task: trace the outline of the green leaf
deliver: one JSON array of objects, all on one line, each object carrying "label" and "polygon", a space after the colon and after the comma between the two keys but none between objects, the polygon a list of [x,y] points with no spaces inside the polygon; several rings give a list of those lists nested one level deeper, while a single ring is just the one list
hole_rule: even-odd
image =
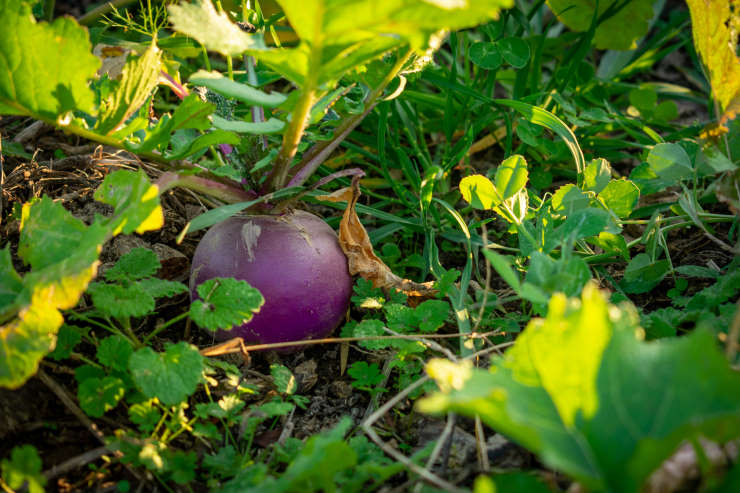
[{"label": "green leaf", "polygon": [[651,0],[629,0],[625,2],[618,0],[605,0],[595,3],[588,0],[547,0],[548,7],[558,16],[560,21],[574,31],[581,32],[588,30],[594,17],[595,6],[598,5],[598,17],[618,5],[623,6],[617,13],[606,20],[597,27],[594,36],[594,43],[597,49],[629,50],[636,48],[636,41],[641,38],[647,33],[650,21],[654,14]]},{"label": "green leaf", "polygon": [[490,209],[501,203],[502,199],[497,191],[495,186],[489,179],[482,175],[470,175],[462,179],[459,186],[460,191],[464,199],[475,208],[486,210]]},{"label": "green leaf", "polygon": [[79,385],[78,392],[78,398],[80,406],[85,413],[91,417],[98,418],[102,417],[104,413],[114,408],[123,397],[125,393],[125,386],[122,380],[116,377],[111,376],[107,376],[101,379],[97,378],[90,378],[85,380]]},{"label": "green leaf", "polygon": [[31,445],[21,445],[13,448],[10,455],[10,460],[4,458],[0,464],[2,471],[2,478],[7,485],[14,490],[20,490],[26,483],[29,493],[43,493],[46,482],[46,478],[41,474],[42,462],[35,447]]},{"label": "green leaf", "polygon": [[155,302],[154,298],[142,289],[137,283],[119,284],[107,284],[96,282],[88,286],[88,291],[96,308],[107,315],[116,318],[142,317],[153,312],[155,307]]},{"label": "green leaf", "polygon": [[499,196],[506,200],[518,193],[525,186],[528,179],[527,163],[523,156],[519,155],[512,155],[503,161],[501,165],[497,168],[494,181],[496,190],[498,191]]},{"label": "green leaf", "polygon": [[273,378],[274,385],[279,393],[290,395],[295,393],[299,387],[295,377],[289,369],[283,365],[277,364],[272,364],[270,367],[270,373]]},{"label": "green leaf", "polygon": [[143,279],[137,283],[140,289],[141,289],[146,293],[156,299],[164,297],[171,297],[175,295],[188,292],[188,288],[183,283],[172,281],[155,278],[150,278],[148,279]]},{"label": "green leaf", "polygon": [[556,260],[538,251],[533,251],[531,257],[530,265],[527,271],[526,281],[538,287],[550,295],[559,292],[571,296],[579,294],[584,285],[592,278],[587,264],[581,257],[563,256]]},{"label": "green leaf", "polygon": [[189,483],[195,479],[195,475],[197,459],[195,452],[184,452],[178,450],[168,458],[168,468],[171,479],[176,483],[182,485]]},{"label": "green leaf", "polygon": [[656,286],[670,271],[670,264],[668,260],[663,260],[653,261],[647,253],[641,253],[632,258],[625,270],[624,275],[620,283],[621,288],[627,293],[636,294],[648,292]]},{"label": "green leaf", "polygon": [[523,39],[516,37],[508,37],[498,41],[498,48],[505,61],[510,65],[516,69],[524,68],[528,63],[530,55],[530,48],[528,43]]},{"label": "green leaf", "polygon": [[285,126],[285,122],[276,118],[272,117],[263,122],[249,122],[241,120],[226,120],[214,114],[213,119],[214,127],[223,130],[239,133],[243,133],[257,135],[267,135],[281,132]]},{"label": "green leaf", "polygon": [[214,278],[204,282],[196,288],[200,299],[192,302],[190,309],[190,316],[196,324],[209,330],[228,329],[248,322],[264,303],[264,299],[258,290],[252,287],[245,281],[238,281],[232,278]]},{"label": "green leaf", "polygon": [[490,426],[537,453],[544,463],[567,474],[591,490],[626,493],[636,493],[650,474],[684,441],[704,437],[721,443],[740,435],[740,396],[731,390],[740,387],[740,375],[732,371],[709,332],[697,331],[688,336],[645,343],[636,337],[637,317],[633,308],[608,306],[604,297],[592,284],[584,290],[580,300],[568,300],[562,295],[553,296],[546,319],[533,319],[505,356],[493,358],[490,372],[461,367],[447,361],[449,377],[433,374],[443,391],[418,402],[421,411],[437,413],[451,411],[471,416],[478,414]]},{"label": "green leaf", "polygon": [[552,209],[559,214],[568,215],[575,211],[581,210],[589,206],[590,201],[590,197],[573,184],[567,184],[558,188],[552,197],[551,202]]},{"label": "green leaf", "polygon": [[60,262],[69,257],[69,253],[77,250],[84,241],[87,230],[87,226],[80,220],[76,218],[59,203],[44,195],[40,200],[24,205],[21,226],[21,232],[18,249],[18,255],[35,270],[44,268]]},{"label": "green leaf", "polygon": [[469,56],[472,62],[483,69],[491,70],[495,70],[499,68],[503,61],[503,57],[497,43],[491,42],[476,42],[469,47]]},{"label": "green leaf", "polygon": [[450,306],[446,301],[440,300],[426,300],[417,306],[414,310],[414,314],[417,321],[417,325],[420,331],[424,333],[431,333],[436,331],[443,325],[450,313]]},{"label": "green leaf", "polygon": [[512,267],[512,263],[508,258],[503,256],[492,250],[486,249],[483,252],[485,256],[489,261],[501,278],[518,293],[521,287],[521,283],[518,275]]},{"label": "green leaf", "polygon": [[13,0],[0,0],[0,23],[3,27],[3,34],[0,38],[0,114],[37,115],[54,120],[68,112],[78,110],[94,114],[94,96],[87,81],[94,78],[101,62],[92,54],[87,30],[81,27],[70,17],[59,17],[52,24],[35,22],[29,3]]},{"label": "green leaf", "polygon": [[204,369],[204,363],[203,358],[195,347],[185,342],[180,342],[176,344],[167,344],[164,353],[157,353],[149,347],[145,347],[138,350],[130,357],[129,368],[134,381],[137,386],[147,398],[158,398],[164,405],[173,406],[182,402],[189,396],[194,393],[198,384],[201,380],[201,375]]},{"label": "green leaf", "polygon": [[602,248],[605,253],[621,255],[624,259],[628,261],[630,260],[629,251],[626,241],[623,236],[607,232],[602,232],[596,237],[591,237],[588,241]]},{"label": "green leaf", "polygon": [[269,108],[274,108],[286,101],[287,96],[277,92],[272,92],[269,94],[254,88],[249,85],[237,82],[224,76],[217,72],[209,72],[201,70],[191,76],[189,80],[191,84],[205,87],[212,91],[222,95],[245,103],[251,105],[256,105]]},{"label": "green leaf", "polygon": [[[179,160],[184,159],[212,146],[222,144],[237,145],[242,142],[240,137],[232,132],[224,130],[213,130],[206,134],[197,137],[193,139],[187,139],[187,145],[178,150],[174,150],[166,153],[164,157],[169,160]],[[218,118],[215,114],[213,118]]]},{"label": "green leaf", "polygon": [[[352,334],[353,337],[366,337],[385,336],[390,335],[384,331],[384,325],[382,321],[373,319],[364,319],[354,327]],[[371,350],[378,350],[386,348],[392,345],[388,340],[364,340],[357,343],[364,348]]]},{"label": "green leaf", "polygon": [[599,193],[598,197],[603,200],[606,205],[620,218],[626,218],[630,216],[639,199],[639,188],[631,181],[624,179],[610,181],[604,189]]},{"label": "green leaf", "polygon": [[647,162],[651,170],[661,179],[676,183],[682,179],[690,177],[693,173],[693,169],[690,157],[684,149],[680,145],[671,143],[662,143],[654,146],[649,153],[647,158]]},{"label": "green leaf", "polygon": [[141,279],[152,276],[157,272],[161,265],[156,254],[151,250],[147,248],[137,247],[119,258],[115,265],[106,271],[104,275],[107,281],[121,281]]},{"label": "green leaf", "polygon": [[95,127],[95,131],[104,135],[110,134],[120,126],[145,103],[156,87],[159,79],[161,60],[161,51],[153,43],[140,57],[128,60],[122,71],[120,80],[111,95],[101,103],[98,120]]},{"label": "green leaf", "polygon": [[352,386],[361,389],[371,389],[383,381],[384,377],[377,364],[373,363],[369,365],[364,361],[357,361],[350,366],[347,370],[348,375],[353,378]]},{"label": "green leaf", "polygon": [[109,368],[120,371],[127,371],[130,357],[133,352],[133,346],[129,340],[122,336],[118,335],[112,335],[101,340],[97,350],[97,359],[103,365]]},{"label": "green leaf", "polygon": [[609,162],[606,159],[598,158],[593,160],[589,163],[584,171],[584,180],[583,187],[585,190],[592,191],[598,194],[605,188],[610,181],[612,172]]},{"label": "green leaf", "polygon": [[74,348],[82,339],[82,329],[65,324],[63,324],[58,333],[55,348],[48,356],[50,358],[57,361],[68,358],[71,354]]},{"label": "green leaf", "polygon": [[8,244],[4,249],[0,250],[0,320],[3,320],[3,314],[14,312],[16,308],[16,302],[23,288],[23,284],[22,279],[15,270],[12,261],[10,253],[10,247]]},{"label": "green leaf", "polygon": [[709,81],[714,95],[723,111],[727,110],[740,96],[740,59],[737,55],[736,48],[738,43],[737,24],[738,7],[736,2],[728,0],[719,0],[708,2],[697,0],[687,0],[688,5],[691,16],[694,45],[709,73]]},{"label": "green leaf", "polygon": [[144,402],[131,405],[128,410],[130,420],[134,423],[138,425],[139,429],[144,433],[151,433],[155,428],[161,417],[161,413],[158,408],[154,405],[154,399],[151,399]]},{"label": "green leaf", "polygon": [[238,56],[249,50],[259,50],[265,47],[263,40],[260,36],[247,33],[229,19],[228,15],[224,12],[217,12],[210,0],[199,0],[195,2],[168,6],[168,17],[174,29],[196,40],[209,49],[226,56]]},{"label": "green leaf", "polygon": [[143,170],[139,169],[136,173],[124,170],[115,171],[107,176],[94,194],[95,199],[114,207],[114,214],[109,223],[113,236],[119,233],[128,234],[135,232],[141,234],[145,232],[162,228],[164,221],[164,216],[159,202],[158,187],[151,184]]}]

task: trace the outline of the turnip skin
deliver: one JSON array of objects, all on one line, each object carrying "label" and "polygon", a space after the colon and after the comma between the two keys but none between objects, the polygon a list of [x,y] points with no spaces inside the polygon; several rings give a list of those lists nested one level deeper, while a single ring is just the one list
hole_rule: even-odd
[{"label": "turnip skin", "polygon": [[352,279],[348,271],[347,260],[339,245],[335,232],[320,218],[304,211],[296,211],[278,216],[235,216],[213,226],[199,243],[193,258],[190,280],[191,299],[197,299],[196,286],[213,277],[232,277],[246,281],[262,293],[265,303],[248,323],[216,334],[218,341],[240,336],[250,342],[269,343],[321,338],[327,336],[339,325],[347,311],[352,290]]}]

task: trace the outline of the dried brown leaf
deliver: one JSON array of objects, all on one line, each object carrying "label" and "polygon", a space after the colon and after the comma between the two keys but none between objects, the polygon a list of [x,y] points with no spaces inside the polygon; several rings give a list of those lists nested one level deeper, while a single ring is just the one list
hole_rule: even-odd
[{"label": "dried brown leaf", "polygon": [[403,279],[392,272],[390,268],[375,254],[367,232],[357,216],[355,206],[360,195],[359,182],[360,176],[354,176],[351,187],[338,190],[330,194],[317,197],[318,199],[333,202],[339,202],[346,201],[348,204],[345,210],[340,224],[339,237],[340,245],[348,259],[350,275],[358,275],[372,282],[374,287],[399,290],[410,296],[432,296],[437,292],[432,287],[433,282],[417,283],[407,279]]}]

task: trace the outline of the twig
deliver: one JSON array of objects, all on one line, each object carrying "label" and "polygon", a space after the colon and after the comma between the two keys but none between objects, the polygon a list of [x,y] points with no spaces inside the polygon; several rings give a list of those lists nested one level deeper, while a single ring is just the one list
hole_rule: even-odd
[{"label": "twig", "polygon": [[486,444],[485,434],[480,416],[476,414],[475,419],[475,429],[476,445],[477,457],[480,470],[486,473],[490,471],[490,464],[487,451]]},{"label": "twig", "polygon": [[[442,433],[438,439],[433,450],[428,459],[426,465],[426,470],[431,470],[433,467],[444,447],[449,447],[456,420],[456,415],[453,413],[447,413],[447,421]],[[414,492],[419,493],[423,486],[421,483],[417,483],[414,488]],[[447,462],[443,461],[443,466]]]},{"label": "twig", "polygon": [[[437,343],[433,340],[429,338],[425,338],[414,336],[411,340],[421,343],[430,348],[434,350],[442,353],[449,359],[456,362],[459,360],[449,349],[444,347]],[[384,326],[384,330],[394,336],[400,336],[402,335]]]},{"label": "twig", "polygon": [[91,450],[72,458],[50,468],[42,473],[47,479],[52,479],[58,476],[83,466],[93,461],[106,454],[112,453],[111,451],[107,446],[103,446]]}]

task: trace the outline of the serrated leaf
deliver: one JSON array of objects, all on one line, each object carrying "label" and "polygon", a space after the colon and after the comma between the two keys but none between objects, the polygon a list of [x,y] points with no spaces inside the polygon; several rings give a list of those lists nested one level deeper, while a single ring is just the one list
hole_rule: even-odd
[{"label": "serrated leaf", "polygon": [[129,359],[133,351],[133,346],[129,340],[122,336],[118,335],[112,335],[101,340],[96,355],[99,362],[103,365],[109,368],[120,371],[126,371],[128,367]]},{"label": "serrated leaf", "polygon": [[414,314],[420,331],[424,333],[433,333],[443,325],[450,313],[450,306],[446,301],[440,300],[426,300],[417,306],[414,310]]},{"label": "serrated leaf", "polygon": [[256,105],[269,108],[274,108],[286,101],[287,96],[277,92],[272,92],[268,94],[249,85],[237,82],[224,76],[217,72],[209,72],[201,70],[191,76],[189,80],[191,84],[203,86],[214,92],[226,97],[238,100],[249,105]]},{"label": "serrated leaf", "polygon": [[208,49],[226,56],[238,56],[249,50],[259,50],[265,47],[263,40],[260,36],[247,33],[229,19],[228,15],[224,12],[217,12],[210,0],[199,0],[195,2],[168,6],[169,19],[174,29],[198,41]]},{"label": "serrated leaf", "polygon": [[112,93],[101,105],[95,131],[104,135],[110,134],[120,126],[143,105],[152,93],[159,80],[161,60],[161,51],[153,43],[141,56],[127,61],[121,73],[121,77]]},{"label": "serrated leaf", "polygon": [[606,0],[596,3],[585,0],[547,0],[548,5],[561,22],[573,30],[579,32],[587,31],[592,23],[596,4],[598,7],[598,17],[618,5],[622,7],[616,14],[606,20],[597,27],[594,37],[594,43],[597,49],[629,50],[636,47],[635,42],[647,33],[649,22],[654,14],[651,0],[630,0],[623,2],[616,0]]},{"label": "serrated leaf", "polygon": [[171,297],[179,294],[188,292],[188,288],[183,283],[172,281],[155,278],[151,278],[147,279],[143,279],[137,283],[142,290],[151,296],[156,299],[164,297]]},{"label": "serrated leaf", "polygon": [[494,207],[501,203],[502,199],[493,183],[489,179],[482,175],[471,175],[462,179],[459,186],[463,198],[475,208],[486,210]]},{"label": "serrated leaf", "polygon": [[59,17],[52,23],[36,23],[29,4],[15,0],[0,0],[0,23],[3,27],[3,34],[0,38],[0,114],[39,115],[53,120],[68,112],[78,110],[94,114],[94,96],[87,81],[94,78],[101,62],[92,54],[87,30],[79,25],[71,17]]},{"label": "serrated leaf", "polygon": [[88,227],[80,220],[76,218],[59,203],[44,195],[40,200],[24,204],[22,212],[21,231],[18,249],[18,254],[32,269],[37,270],[59,262],[69,257],[69,253],[75,251],[84,240]]},{"label": "serrated leaf", "polygon": [[384,377],[377,364],[373,363],[369,365],[364,361],[357,361],[350,366],[347,371],[347,374],[354,379],[351,386],[358,388],[371,388],[383,381]]},{"label": "serrated leaf", "polygon": [[404,305],[396,303],[388,303],[383,306],[383,310],[385,314],[388,325],[392,330],[404,333],[408,333],[413,331],[417,321],[414,309]]},{"label": "serrated leaf", "polygon": [[735,51],[738,44],[738,6],[736,0],[717,0],[711,1],[687,0],[691,17],[694,45],[709,73],[709,80],[713,93],[723,111],[729,108],[732,102],[740,97],[740,59]]},{"label": "serrated leaf", "polygon": [[650,168],[660,179],[676,183],[680,180],[688,177],[693,174],[693,170],[691,160],[688,154],[680,145],[672,143],[661,143],[654,146],[649,153],[647,158],[647,162]]},{"label": "serrated leaf", "polygon": [[[379,320],[369,319],[365,319],[356,325],[352,333],[352,337],[372,337],[390,335],[385,332],[383,322]],[[390,346],[389,340],[365,340],[357,342],[359,345],[370,350],[377,350],[386,348]]]},{"label": "serrated leaf", "polygon": [[141,317],[149,314],[153,312],[155,307],[155,302],[154,298],[142,289],[137,283],[119,284],[107,284],[95,282],[88,287],[88,291],[96,308],[105,314],[112,317],[118,318]]},{"label": "serrated leaf", "polygon": [[511,198],[525,186],[528,179],[527,163],[523,156],[519,155],[512,155],[501,163],[496,172],[494,182],[496,189],[501,197],[505,200]]},{"label": "serrated leaf", "polygon": [[537,453],[547,465],[564,472],[591,490],[630,493],[637,492],[650,473],[683,442],[700,436],[721,442],[740,435],[740,395],[730,390],[740,387],[740,375],[732,371],[709,333],[698,331],[688,336],[645,343],[636,338],[637,318],[633,308],[609,306],[595,287],[591,285],[584,290],[580,300],[568,300],[562,296],[553,296],[546,319],[534,319],[519,337],[513,348],[502,357],[495,357],[490,372],[470,369],[459,385],[442,387],[445,392],[433,395],[419,402],[420,410],[437,412],[453,411],[472,416],[477,414],[489,425]]},{"label": "serrated leaf", "polygon": [[157,272],[161,265],[156,254],[151,250],[147,248],[137,247],[119,258],[115,265],[106,271],[104,275],[108,281],[120,281],[141,279],[152,276]]},{"label": "serrated leaf", "polygon": [[114,408],[123,397],[125,393],[125,386],[122,380],[116,377],[111,376],[107,376],[101,379],[95,378],[86,379],[79,385],[78,392],[78,398],[80,406],[85,413],[91,417],[98,418],[102,417],[104,413]]},{"label": "serrated leaf", "polygon": [[247,323],[264,303],[264,299],[259,291],[251,286],[245,281],[238,281],[232,278],[214,278],[204,282],[196,288],[200,299],[193,301],[190,308],[190,316],[196,324],[203,328],[214,331],[219,329],[230,330],[233,326]]},{"label": "serrated leaf", "polygon": [[30,493],[43,493],[46,479],[41,472],[42,464],[41,460],[35,447],[31,445],[21,445],[13,448],[10,454],[10,460],[4,458],[0,464],[2,471],[2,478],[7,485],[14,490],[21,490],[25,483]]},{"label": "serrated leaf", "polygon": [[624,179],[610,181],[597,196],[620,218],[627,218],[631,214],[639,199],[639,188],[631,181]]},{"label": "serrated leaf", "polygon": [[159,191],[157,185],[152,185],[142,169],[135,172],[120,170],[107,175],[103,182],[95,192],[94,197],[97,200],[114,207],[114,214],[110,221],[113,236],[119,233],[130,234],[135,232],[140,234],[149,231],[161,228],[164,222],[164,217],[159,201]]},{"label": "serrated leaf", "polygon": [[74,348],[81,340],[82,336],[80,328],[64,324],[59,330],[57,337],[55,348],[48,356],[50,358],[57,361],[68,358],[71,354]]},{"label": "serrated leaf", "polygon": [[153,431],[161,418],[161,413],[158,408],[154,406],[155,399],[151,399],[144,402],[131,405],[128,411],[130,420],[137,425],[142,432],[149,433]]},{"label": "serrated leaf", "polygon": [[151,398],[157,397],[164,405],[173,406],[182,402],[189,396],[194,393],[201,378],[204,367],[203,358],[195,347],[185,342],[180,342],[176,344],[168,344],[163,353],[157,353],[149,347],[145,347],[136,351],[130,358],[129,366],[134,382],[146,397]]}]

